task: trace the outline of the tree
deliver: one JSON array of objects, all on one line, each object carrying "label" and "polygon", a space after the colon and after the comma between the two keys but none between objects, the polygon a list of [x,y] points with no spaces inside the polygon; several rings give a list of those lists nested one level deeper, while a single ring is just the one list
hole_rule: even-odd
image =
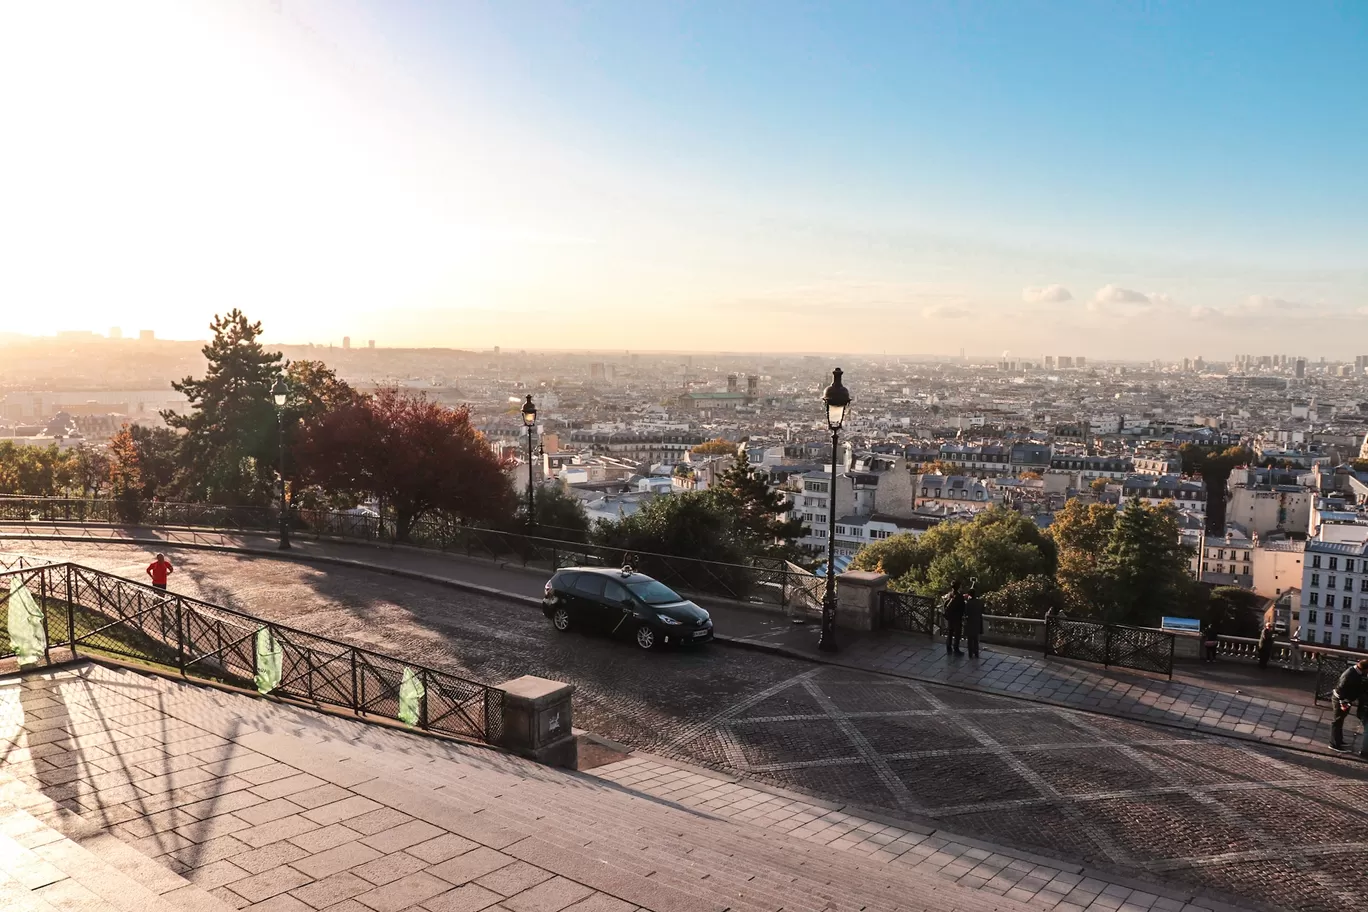
[{"label": "tree", "polygon": [[396,538],[406,542],[417,519],[438,510],[466,522],[506,522],[512,513],[515,497],[504,473],[505,465],[493,452],[484,436],[471,425],[468,406],[451,409],[420,396],[408,396],[392,388],[324,414],[317,422],[302,428],[302,439],[295,452],[304,481],[333,490],[372,495],[393,512]]},{"label": "tree", "polygon": [[750,574],[741,565],[745,558],[744,548],[734,539],[729,520],[708,492],[693,491],[653,498],[633,514],[615,522],[601,520],[594,525],[591,540],[596,544],[632,555],[635,568],[677,588],[714,592],[737,598],[746,596]]},{"label": "tree", "polygon": [[1187,610],[1198,596],[1197,585],[1190,577],[1190,550],[1181,544],[1179,526],[1171,506],[1150,506],[1135,498],[1121,509],[1105,504],[1083,504],[1073,499],[1057,515],[1049,533],[1059,546],[1058,580],[1071,612],[1110,623],[1156,625],[1161,615]]},{"label": "tree", "polygon": [[1053,577],[1056,567],[1056,548],[1054,542],[1039,529],[1034,522],[1013,511],[998,506],[982,512],[968,523],[943,523],[914,539],[909,536],[897,536],[863,548],[851,564],[856,569],[877,570],[891,576],[893,588],[925,595],[937,595],[947,591],[956,579],[966,584],[977,577],[980,595],[994,591],[1012,581],[1039,574]]},{"label": "tree", "polygon": [[108,447],[109,461],[109,479],[111,491],[119,517],[126,522],[134,523],[141,520],[141,494],[143,485],[137,445],[127,424],[111,440]]},{"label": "tree", "polygon": [[98,498],[102,489],[109,479],[110,461],[108,453],[82,442],[74,451],[73,483],[80,486],[82,496]]},{"label": "tree", "polygon": [[186,378],[171,386],[188,398],[192,411],[186,416],[167,410],[161,416],[171,428],[184,431],[177,485],[190,498],[228,504],[267,503],[272,499],[277,460],[277,420],[271,389],[281,370],[281,354],[265,351],[258,339],[262,331],[260,322],[253,323],[236,308],[224,316],[216,316],[211,326],[215,337],[202,350],[208,364],[204,379]]},{"label": "tree", "polygon": [[1226,515],[1226,485],[1231,474],[1236,466],[1249,464],[1253,454],[1244,447],[1234,446],[1223,449],[1217,446],[1208,446],[1186,443],[1179,448],[1183,474],[1201,476],[1206,488],[1206,513],[1205,528],[1208,534],[1221,536],[1225,535]]},{"label": "tree", "polygon": [[[535,492],[535,535],[581,543],[587,541],[590,526],[590,522],[582,501],[557,484],[539,486]],[[519,492],[520,512],[525,518],[527,510],[526,492]],[[524,524],[520,522],[518,527],[525,528]]]},{"label": "tree", "polygon": [[727,517],[735,540],[751,555],[792,556],[794,541],[803,535],[804,525],[801,519],[783,517],[790,513],[790,506],[781,493],[775,490],[743,459],[738,459],[707,492],[723,515]]},{"label": "tree", "polygon": [[1018,478],[1022,480],[1040,480],[1043,476],[1039,471],[1031,470],[1027,470],[1019,473]]},{"label": "tree", "polygon": [[1019,617],[1042,618],[1050,609],[1061,610],[1067,605],[1065,595],[1052,577],[1042,574],[1035,574],[1015,580],[984,596],[984,609],[986,614],[1008,617]]},{"label": "tree", "polygon": [[45,447],[18,445],[11,441],[0,441],[0,493],[16,494],[26,496],[55,496],[71,485],[75,476],[75,455],[60,450],[55,443]]},{"label": "tree", "polygon": [[720,455],[736,455],[738,448],[738,444],[721,438],[716,438],[693,447],[691,453],[695,455],[705,456]]},{"label": "tree", "polygon": [[1252,591],[1233,586],[1223,586],[1212,589],[1208,595],[1205,611],[1202,617],[1206,623],[1214,625],[1221,634],[1233,636],[1256,637],[1263,624],[1260,610],[1265,603],[1264,599]]},{"label": "tree", "polygon": [[1090,489],[1094,494],[1099,495],[1104,494],[1109,483],[1109,478],[1100,477],[1093,480],[1090,484]]},{"label": "tree", "polygon": [[181,448],[181,439],[176,433],[165,427],[146,427],[138,425],[127,426],[137,455],[140,479],[140,495],[143,500],[164,499],[172,495],[179,464]]}]

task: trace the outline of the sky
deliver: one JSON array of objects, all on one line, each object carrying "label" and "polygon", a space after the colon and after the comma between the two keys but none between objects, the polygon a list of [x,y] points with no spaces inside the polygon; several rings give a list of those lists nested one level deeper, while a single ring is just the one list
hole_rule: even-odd
[{"label": "sky", "polygon": [[426,2],[422,0],[0,0],[0,333],[152,328],[166,338],[202,338],[214,313],[241,306],[277,342],[340,342],[342,335],[390,346],[1000,354],[1137,358],[1283,353],[1347,358],[1368,347],[1368,8],[1362,2],[1108,2],[1060,0],[845,2]]}]

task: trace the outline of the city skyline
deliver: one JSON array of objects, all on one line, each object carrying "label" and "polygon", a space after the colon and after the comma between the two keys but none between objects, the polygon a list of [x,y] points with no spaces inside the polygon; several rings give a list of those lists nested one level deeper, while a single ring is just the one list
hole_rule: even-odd
[{"label": "city skyline", "polygon": [[1325,5],[1233,4],[1139,10],[1071,4],[1015,4],[980,10],[881,4],[824,8],[599,5],[256,2],[239,5],[141,0],[110,9],[94,2],[16,6],[1,13],[5,84],[42,87],[13,97],[19,140],[0,152],[12,191],[0,231],[14,264],[0,278],[6,331],[49,334],[75,326],[144,325],[167,337],[202,338],[212,314],[240,306],[265,323],[272,343],[346,334],[387,347],[640,350],[711,350],[722,327],[736,351],[957,354],[1080,352],[1096,359],[1231,358],[1243,352],[1299,351],[1351,360],[1368,319],[1368,229],[1362,225],[1368,128],[1349,113],[1368,78],[1364,11]]}]

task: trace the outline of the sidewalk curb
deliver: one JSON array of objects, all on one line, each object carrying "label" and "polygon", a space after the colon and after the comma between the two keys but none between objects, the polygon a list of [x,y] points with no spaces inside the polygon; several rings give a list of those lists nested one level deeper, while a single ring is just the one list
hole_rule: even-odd
[{"label": "sidewalk curb", "polygon": [[[1132,721],[1209,737],[1219,737],[1255,744],[1264,744],[1313,756],[1340,759],[1358,759],[1352,754],[1339,754],[1310,745],[1300,745],[1238,732],[1212,728],[1199,722],[1181,723],[1118,712],[1104,707],[1083,708],[1050,698],[1007,693],[960,682],[951,683],[931,677],[890,670],[877,670],[751,638],[715,635],[713,642],[726,647],[751,650],[836,668],[915,681],[991,696]],[[384,574],[492,597],[505,599],[540,608],[541,599],[478,584],[358,560],[269,549],[200,543],[184,543],[142,538],[94,538],[87,536],[43,535],[7,535],[0,527],[0,540],[38,540],[139,546],[168,549],[181,548],[243,554],[308,563],[318,563]]]}]

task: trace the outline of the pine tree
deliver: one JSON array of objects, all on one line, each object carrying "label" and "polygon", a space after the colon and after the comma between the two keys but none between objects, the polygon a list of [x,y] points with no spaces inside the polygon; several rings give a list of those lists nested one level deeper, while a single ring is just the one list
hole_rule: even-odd
[{"label": "pine tree", "polygon": [[215,337],[202,351],[209,365],[203,379],[186,378],[172,387],[186,396],[193,409],[186,416],[167,410],[161,415],[170,427],[184,432],[181,451],[182,459],[177,485],[186,497],[226,504],[263,503],[270,501],[276,468],[277,420],[270,389],[281,370],[282,355],[265,351],[258,339],[262,331],[260,322],[253,323],[236,308],[223,316],[216,316],[211,326]]},{"label": "pine tree", "polygon": [[797,518],[784,519],[790,508],[781,494],[756,473],[742,455],[721,477],[710,492],[713,501],[729,520],[736,540],[751,553],[757,555],[784,556],[792,551],[794,541],[803,534],[803,522]]}]

